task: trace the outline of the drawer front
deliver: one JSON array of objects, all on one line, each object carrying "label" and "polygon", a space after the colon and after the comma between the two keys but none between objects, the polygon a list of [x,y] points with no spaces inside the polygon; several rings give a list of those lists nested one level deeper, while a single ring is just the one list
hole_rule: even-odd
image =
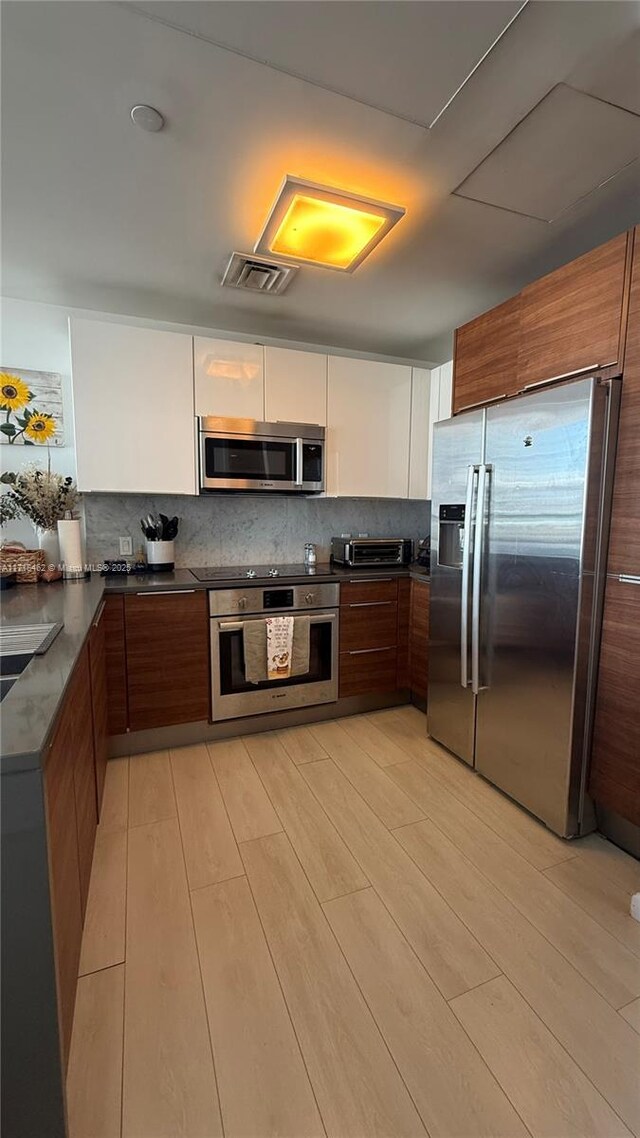
[{"label": "drawer front", "polygon": [[369,579],[367,580],[348,580],[340,585],[340,605],[380,601],[397,601],[398,578],[383,578],[376,580]]},{"label": "drawer front", "polygon": [[340,653],[339,698],[374,692],[396,691],[397,679],[397,647]]},{"label": "drawer front", "polygon": [[380,601],[376,602],[364,602],[340,608],[340,650],[344,652],[348,651],[392,647],[397,645],[397,636],[398,608],[397,603],[389,601]]}]

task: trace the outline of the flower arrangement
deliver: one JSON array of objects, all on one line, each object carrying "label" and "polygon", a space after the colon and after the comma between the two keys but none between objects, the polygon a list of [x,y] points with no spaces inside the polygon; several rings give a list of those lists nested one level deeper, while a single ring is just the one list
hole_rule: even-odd
[{"label": "flower arrangement", "polygon": [[21,439],[24,445],[47,444],[56,435],[57,425],[53,415],[28,406],[35,397],[26,382],[18,376],[3,371],[0,375],[0,411],[5,412],[5,421],[0,424],[0,430],[10,444],[14,444]]},{"label": "flower arrangement", "polygon": [[37,529],[47,531],[55,529],[58,521],[64,518],[66,511],[73,511],[79,500],[78,492],[72,478],[51,471],[50,466],[44,470],[34,463],[27,466],[18,472],[7,472],[2,474],[0,481],[10,488],[0,498],[0,525],[19,517],[27,517]]}]

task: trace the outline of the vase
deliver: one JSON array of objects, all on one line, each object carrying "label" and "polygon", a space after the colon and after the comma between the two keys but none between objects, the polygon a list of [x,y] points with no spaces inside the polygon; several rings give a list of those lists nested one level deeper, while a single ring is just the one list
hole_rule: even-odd
[{"label": "vase", "polygon": [[36,527],[36,532],[38,539],[38,546],[45,554],[47,567],[53,566],[58,569],[60,558],[58,535],[56,529],[44,529],[40,527]]}]

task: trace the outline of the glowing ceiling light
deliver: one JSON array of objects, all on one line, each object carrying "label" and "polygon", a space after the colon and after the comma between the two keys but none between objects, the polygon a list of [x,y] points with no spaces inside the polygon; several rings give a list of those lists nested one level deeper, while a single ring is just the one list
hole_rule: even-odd
[{"label": "glowing ceiling light", "polygon": [[315,265],[351,272],[360,264],[404,214],[404,209],[286,176],[262,233],[255,247],[255,252],[267,252]]}]

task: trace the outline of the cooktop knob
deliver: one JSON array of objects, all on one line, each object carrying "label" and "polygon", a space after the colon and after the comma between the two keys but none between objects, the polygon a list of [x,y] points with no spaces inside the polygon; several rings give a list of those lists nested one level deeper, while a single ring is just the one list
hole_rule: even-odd
[{"label": "cooktop knob", "polygon": [[240,609],[244,609],[246,608],[246,604],[247,602],[246,597],[242,597],[238,599],[238,608]]},{"label": "cooktop knob", "polygon": [[309,592],[305,594],[304,599],[307,604],[311,604],[314,600],[315,598],[315,594]]},{"label": "cooktop knob", "polygon": [[256,577],[256,571],[252,569],[248,569],[246,573],[246,577],[251,579]]},{"label": "cooktop knob", "polygon": [[279,575],[279,571],[277,568],[273,568],[269,570],[269,576],[272,577],[278,577]]}]

